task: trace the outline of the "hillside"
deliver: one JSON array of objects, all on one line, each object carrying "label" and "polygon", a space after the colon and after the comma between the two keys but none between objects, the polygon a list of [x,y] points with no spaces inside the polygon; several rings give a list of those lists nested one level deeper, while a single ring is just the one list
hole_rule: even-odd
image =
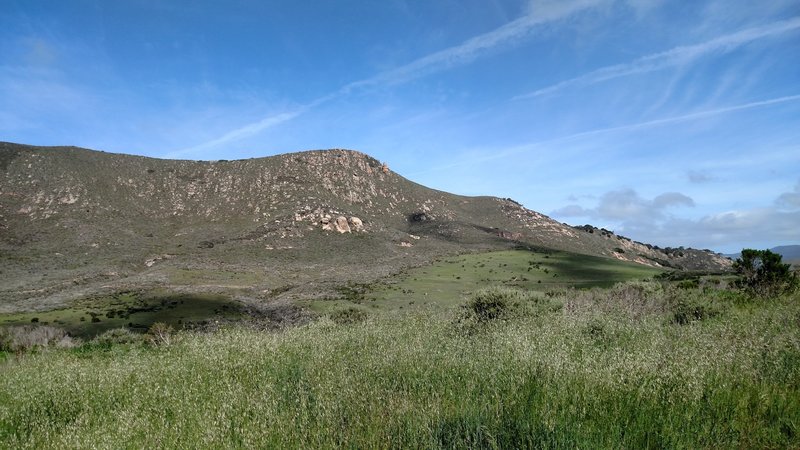
[{"label": "hillside", "polygon": [[250,299],[290,299],[329,295],[335,287],[347,282],[366,282],[449,255],[522,246],[547,248],[656,266],[693,270],[725,270],[730,261],[710,252],[687,249],[667,251],[619,237],[607,231],[564,225],[508,199],[460,196],[430,189],[405,179],[366,154],[347,150],[312,151],[237,161],[176,161],[107,153],[71,147],[37,147],[0,142],[0,312],[53,307],[77,298],[132,289],[165,288],[179,292],[223,293]]},{"label": "hillside", "polygon": [[784,261],[788,262],[792,262],[796,264],[800,261],[800,245],[785,245],[783,246],[778,246],[770,249],[775,253],[782,255]]},{"label": "hillside", "polygon": [[[777,246],[770,249],[773,252],[781,255],[784,262],[795,263],[795,264],[800,263],[800,245],[784,245],[780,246]],[[741,256],[741,253],[737,253],[733,254],[726,254],[725,256],[735,260]]]}]

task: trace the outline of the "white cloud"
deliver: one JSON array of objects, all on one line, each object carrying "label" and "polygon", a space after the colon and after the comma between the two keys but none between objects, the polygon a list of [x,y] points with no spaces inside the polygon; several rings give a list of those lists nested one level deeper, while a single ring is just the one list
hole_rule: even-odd
[{"label": "white cloud", "polygon": [[766,248],[784,244],[800,242],[800,210],[787,212],[771,208],[754,208],[747,210],[733,211],[711,215],[696,221],[686,220],[674,220],[665,222],[649,230],[642,230],[641,234],[642,238],[660,242],[673,242],[677,245],[687,245],[697,247],[720,247],[727,251],[733,251],[748,247],[757,247]]},{"label": "white cloud", "polygon": [[699,44],[676,47],[666,51],[648,55],[627,63],[608,66],[594,70],[583,75],[562,81],[526,94],[518,95],[513,99],[523,99],[536,97],[553,93],[568,87],[587,86],[625,76],[655,71],[671,67],[681,66],[707,55],[717,52],[727,52],[753,41],[790,32],[800,28],[800,18],[795,18],[784,21],[774,22],[766,26],[750,28],[734,33],[721,36]]},{"label": "white cloud", "polygon": [[653,208],[660,209],[672,206],[688,206],[692,207],[695,206],[694,201],[689,197],[679,193],[671,192],[662,194],[654,198],[652,202]]},{"label": "white cloud", "polygon": [[742,210],[734,210],[708,215],[696,220],[681,218],[673,214],[667,214],[665,209],[676,206],[694,206],[692,199],[680,193],[666,193],[649,200],[641,198],[632,188],[608,192],[601,197],[596,207],[588,208],[573,204],[552,212],[556,218],[574,217],[600,221],[617,232],[636,240],[663,246],[688,246],[698,248],[713,248],[730,252],[746,247],[766,247],[800,242],[800,182],[792,192],[781,193],[775,203],[786,208],[772,207],[761,207]]},{"label": "white cloud", "polygon": [[691,198],[683,194],[675,192],[664,193],[651,200],[644,199],[633,189],[627,188],[608,192],[602,195],[595,208],[586,208],[573,204],[552,212],[552,215],[562,217],[576,216],[607,220],[631,222],[652,222],[665,217],[665,209],[672,207],[683,206],[694,207],[695,203]]}]

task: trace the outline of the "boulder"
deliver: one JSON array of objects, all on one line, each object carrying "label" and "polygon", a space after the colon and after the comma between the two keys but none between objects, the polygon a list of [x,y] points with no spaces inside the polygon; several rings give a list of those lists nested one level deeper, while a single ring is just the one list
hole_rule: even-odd
[{"label": "boulder", "polygon": [[336,218],[335,223],[335,229],[340,233],[350,233],[351,231],[347,218],[343,216],[340,216]]},{"label": "boulder", "polygon": [[320,221],[322,228],[323,231],[332,231],[333,229],[333,224],[331,224],[331,216],[326,214],[326,215],[322,217]]},{"label": "boulder", "polygon": [[352,229],[357,232],[362,231],[364,227],[361,219],[357,217],[351,217],[349,220]]}]

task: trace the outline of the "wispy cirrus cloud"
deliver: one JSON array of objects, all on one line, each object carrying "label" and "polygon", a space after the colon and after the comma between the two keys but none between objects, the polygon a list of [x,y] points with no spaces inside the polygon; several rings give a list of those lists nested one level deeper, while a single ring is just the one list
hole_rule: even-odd
[{"label": "wispy cirrus cloud", "polygon": [[170,153],[169,158],[212,148],[255,135],[263,131],[291,120],[316,107],[340,97],[345,96],[359,90],[373,88],[380,86],[400,84],[441,71],[473,62],[481,56],[504,46],[510,46],[528,37],[540,26],[560,20],[607,2],[609,0],[573,0],[552,2],[532,1],[526,14],[491,31],[470,38],[461,43],[421,57],[407,64],[386,71],[369,78],[348,83],[337,90],[294,109],[265,117],[257,121],[243,125],[220,136],[197,145]]},{"label": "wispy cirrus cloud", "polygon": [[774,22],[764,26],[750,28],[733,33],[724,35],[699,44],[675,47],[669,50],[644,56],[627,63],[606,66],[534,91],[513,97],[514,100],[526,99],[551,94],[569,87],[576,87],[587,86],[622,77],[637,74],[651,72],[671,67],[681,66],[708,55],[718,52],[727,52],[753,41],[783,34],[800,29],[800,16],[789,20]]},{"label": "wispy cirrus cloud", "polygon": [[459,44],[422,57],[398,68],[392,69],[367,79],[351,83],[342,88],[339,92],[348,92],[353,89],[378,85],[403,83],[425,75],[472,62],[483,54],[500,47],[510,45],[527,37],[542,25],[564,19],[575,14],[604,3],[606,0],[577,0],[561,2],[532,2],[528,13],[494,30],[471,38]]},{"label": "wispy cirrus cloud", "polygon": [[232,130],[216,138],[194,146],[180,150],[167,153],[162,157],[173,159],[188,154],[216,147],[226,143],[246,138],[257,134],[267,129],[291,120],[303,113],[308,108],[302,107],[295,110],[288,111],[265,117],[258,121],[240,127]]},{"label": "wispy cirrus cloud", "polygon": [[487,162],[493,160],[502,159],[552,145],[584,138],[613,133],[632,131],[653,127],[661,126],[684,122],[698,119],[709,118],[739,111],[791,102],[800,101],[800,94],[757,101],[688,113],[684,114],[617,126],[588,130],[541,141],[528,143],[503,149],[494,149],[480,152],[478,156],[471,158],[462,158],[457,161],[443,166],[432,167],[410,174],[413,175],[455,167]]}]

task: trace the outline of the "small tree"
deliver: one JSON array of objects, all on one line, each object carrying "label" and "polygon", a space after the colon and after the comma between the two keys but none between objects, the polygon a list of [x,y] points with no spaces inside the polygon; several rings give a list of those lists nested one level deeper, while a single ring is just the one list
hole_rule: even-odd
[{"label": "small tree", "polygon": [[756,296],[763,297],[773,297],[796,289],[798,284],[797,275],[791,271],[791,265],[782,263],[782,256],[769,250],[742,249],[741,256],[734,262],[733,266],[736,272],[740,277],[737,281],[737,285],[741,288]]}]

